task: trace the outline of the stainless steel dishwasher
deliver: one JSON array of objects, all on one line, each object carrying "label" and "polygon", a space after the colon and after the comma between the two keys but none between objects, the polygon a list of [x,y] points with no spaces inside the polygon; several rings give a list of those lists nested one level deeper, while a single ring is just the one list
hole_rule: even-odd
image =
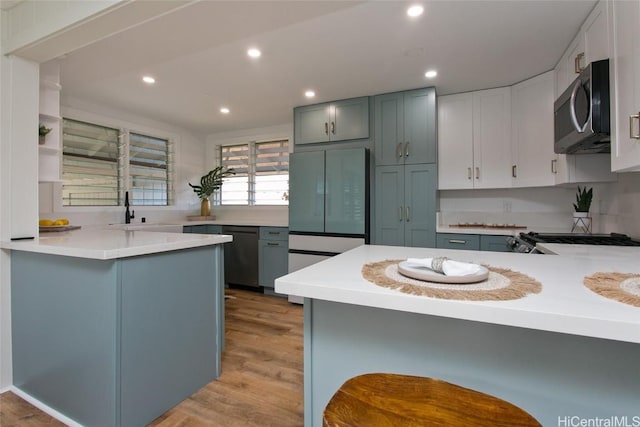
[{"label": "stainless steel dishwasher", "polygon": [[223,234],[233,235],[233,241],[224,245],[224,257],[225,279],[226,284],[259,287],[258,276],[258,253],[259,227],[239,226],[223,226]]}]

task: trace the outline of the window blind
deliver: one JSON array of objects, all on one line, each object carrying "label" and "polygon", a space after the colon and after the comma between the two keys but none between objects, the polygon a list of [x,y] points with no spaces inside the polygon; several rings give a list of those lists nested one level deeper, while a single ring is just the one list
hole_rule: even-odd
[{"label": "window blind", "polygon": [[120,133],[118,129],[101,126],[69,119],[63,119],[63,183],[62,187],[63,199],[63,206],[117,206],[119,202],[119,194],[121,185],[119,160],[121,153]]},{"label": "window blind", "polygon": [[129,157],[128,161],[129,171],[129,189],[132,197],[130,202],[134,205],[169,205],[171,201],[172,188],[171,170],[172,160],[171,145],[169,140],[130,132],[129,137]]},{"label": "window blind", "polygon": [[221,204],[239,205],[249,205],[250,183],[249,177],[250,171],[250,161],[249,144],[241,144],[237,145],[220,146],[220,164],[229,168],[233,168],[236,174],[228,177],[223,180],[222,191],[220,191],[220,200]]},{"label": "window blind", "polygon": [[288,189],[289,185],[288,164],[288,139],[277,140],[255,143],[255,192],[254,196],[256,205],[284,205],[288,204]]}]

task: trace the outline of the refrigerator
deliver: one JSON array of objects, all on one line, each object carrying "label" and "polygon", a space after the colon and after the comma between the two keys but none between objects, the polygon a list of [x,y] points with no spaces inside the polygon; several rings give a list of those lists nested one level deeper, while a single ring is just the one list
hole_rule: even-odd
[{"label": "refrigerator", "polygon": [[[295,271],[369,242],[370,227],[369,220],[369,151],[364,148],[351,148],[301,152],[290,154],[289,175],[289,272]],[[302,299],[289,295],[289,302],[301,303]]]}]

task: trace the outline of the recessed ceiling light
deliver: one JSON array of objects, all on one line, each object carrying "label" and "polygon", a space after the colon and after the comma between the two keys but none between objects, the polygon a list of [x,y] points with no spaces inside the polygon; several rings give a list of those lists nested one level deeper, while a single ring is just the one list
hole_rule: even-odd
[{"label": "recessed ceiling light", "polygon": [[220,108],[220,112],[223,114],[229,114],[230,112],[229,108],[225,107],[221,107],[223,108]]},{"label": "recessed ceiling light", "polygon": [[308,98],[316,97],[315,96],[315,92],[312,90],[308,90],[305,92],[305,96]]},{"label": "recessed ceiling light", "polygon": [[261,52],[259,49],[255,48],[250,48],[247,52],[248,56],[249,56],[253,58],[257,58],[261,56]]},{"label": "recessed ceiling light", "polygon": [[419,5],[415,5],[410,7],[407,9],[407,15],[411,17],[417,17],[421,15],[424,11],[424,10],[423,6]]},{"label": "recessed ceiling light", "polygon": [[146,83],[148,84],[152,84],[155,83],[155,79],[153,77],[149,76],[143,76],[142,80]]},{"label": "recessed ceiling light", "polygon": [[433,78],[437,76],[437,71],[433,70],[430,70],[426,72],[425,75],[426,78]]}]

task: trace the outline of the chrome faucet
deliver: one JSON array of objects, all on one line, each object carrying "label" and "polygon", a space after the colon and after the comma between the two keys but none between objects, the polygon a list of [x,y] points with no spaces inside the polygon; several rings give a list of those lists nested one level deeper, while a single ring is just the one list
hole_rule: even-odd
[{"label": "chrome faucet", "polygon": [[125,223],[130,225],[131,219],[135,218],[134,215],[135,211],[133,209],[130,213],[129,208],[129,201],[128,192],[129,191],[125,192],[125,199],[124,203],[126,208],[125,215]]}]

